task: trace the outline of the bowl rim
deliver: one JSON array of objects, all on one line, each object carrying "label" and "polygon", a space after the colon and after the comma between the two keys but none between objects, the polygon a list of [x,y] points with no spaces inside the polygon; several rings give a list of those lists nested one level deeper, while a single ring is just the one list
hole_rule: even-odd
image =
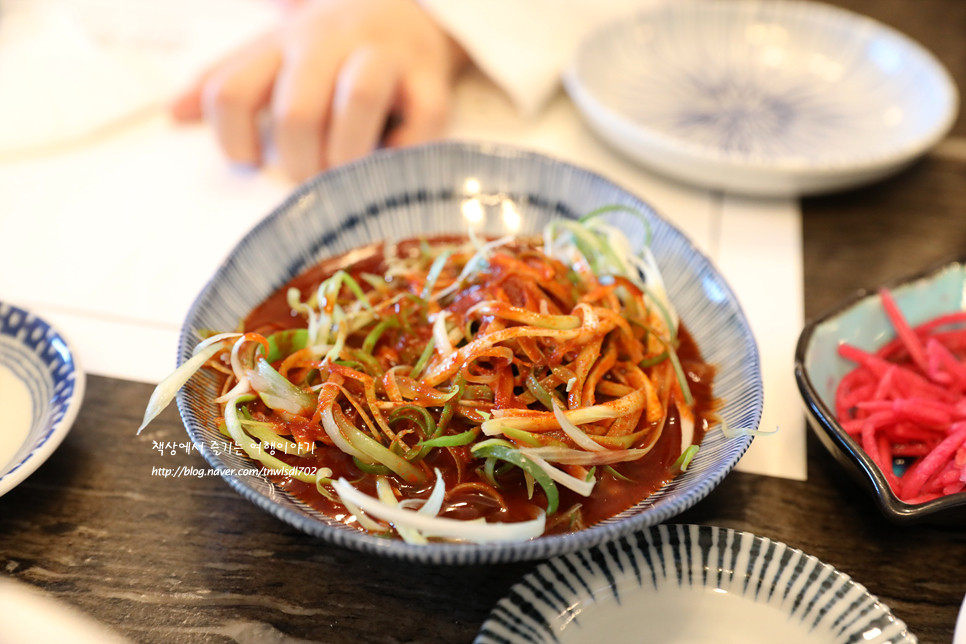
[{"label": "bowl rim", "polygon": [[[51,339],[55,338],[63,343],[67,354],[64,364],[69,365],[68,370],[55,378],[41,359],[26,345],[18,337],[4,336],[26,348],[53,380],[67,379],[73,376],[73,390],[64,408],[63,416],[46,428],[46,435],[42,442],[10,469],[0,473],[0,497],[13,490],[45,463],[63,441],[72,428],[83,404],[86,386],[86,374],[80,362],[76,349],[65,335],[47,319],[27,307],[0,299],[0,306],[5,306],[19,312],[27,318],[31,318],[40,322],[47,327]],[[53,405],[49,399],[43,402],[48,409]],[[32,424],[30,434],[36,428]],[[12,463],[0,464],[3,467]],[[63,359],[63,352],[58,352]]]},{"label": "bowl rim", "polygon": [[[805,358],[818,327],[845,313],[862,302],[879,297],[877,287],[873,289],[861,288],[821,314],[807,321],[796,344],[794,367],[796,381],[814,431],[818,432],[816,425],[823,430],[825,435],[845,458],[863,475],[861,481],[872,494],[878,508],[885,517],[896,523],[905,524],[916,523],[943,512],[959,508],[966,508],[966,491],[941,497],[921,504],[908,504],[898,498],[892,490],[879,468],[856,441],[843,429],[834,412],[822,400],[805,364]],[[930,279],[947,268],[958,265],[966,267],[966,253],[940,260],[913,274],[898,277],[883,283],[879,286],[892,289]]]},{"label": "bowl rim", "polygon": [[[600,100],[584,81],[579,71],[579,62],[586,49],[612,31],[652,20],[661,13],[674,12],[678,14],[688,13],[704,4],[705,0],[678,0],[672,3],[648,8],[616,21],[609,21],[595,29],[582,40],[574,56],[564,69],[563,83],[567,92],[578,106],[587,106],[610,117],[625,134],[636,139],[637,144],[651,147],[657,153],[685,156],[696,161],[711,163],[738,170],[749,170],[777,177],[792,173],[799,176],[815,178],[837,172],[871,173],[908,162],[924,153],[938,143],[954,125],[960,108],[960,98],[958,88],[949,71],[930,50],[906,34],[873,18],[836,6],[813,0],[783,0],[780,4],[786,6],[808,7],[811,11],[844,20],[854,25],[878,31],[898,41],[919,55],[927,68],[931,70],[940,86],[945,99],[946,111],[926,132],[904,145],[882,153],[847,159],[841,158],[815,162],[795,157],[779,157],[769,160],[756,156],[736,155],[716,147],[693,142],[669,134],[662,130],[636,122]],[[717,0],[716,6],[732,12],[742,11],[746,7],[765,4],[765,0]]]},{"label": "bowl rim", "polygon": [[[557,615],[569,612],[586,592],[592,599],[605,589],[614,589],[619,582],[639,581],[639,589],[628,583],[630,592],[658,593],[673,582],[674,566],[680,566],[677,581],[681,587],[696,589],[703,579],[705,589],[725,586],[737,579],[760,583],[768,578],[772,558],[768,553],[782,547],[782,562],[788,557],[789,567],[799,571],[810,562],[814,567],[808,577],[823,573],[841,583],[841,587],[819,612],[825,613],[833,603],[868,601],[862,612],[881,611],[874,621],[890,617],[899,631],[895,644],[914,644],[918,641],[905,622],[886,604],[863,584],[844,571],[811,554],[786,542],[745,530],[723,526],[687,523],[666,523],[648,527],[620,538],[616,546],[606,549],[596,546],[583,552],[557,555],[519,578],[493,605],[477,634],[474,644],[534,644],[547,641],[560,641],[555,637],[530,637],[535,631],[525,627],[543,623],[545,629],[554,622],[556,606],[568,606]],[[749,566],[746,572],[738,570],[742,558],[725,563],[719,558],[716,566],[718,578],[708,572],[706,563],[698,556],[693,559],[681,552],[713,544],[716,555],[734,558],[736,549],[742,549],[747,541],[750,560],[763,562],[761,566]],[[630,558],[635,549],[644,554],[645,564],[655,570],[664,569],[663,559],[669,559],[664,579],[660,583],[642,570],[637,574],[636,566],[622,566],[619,552]],[[758,603],[759,593],[730,592],[740,602]],[[728,564],[734,565],[730,582],[725,582],[723,572]],[[547,590],[548,583],[559,587],[547,595],[536,592],[537,588]],[[561,569],[576,577],[579,584],[562,576]],[[514,622],[517,612],[532,622]],[[790,620],[799,608],[786,606]],[[774,576],[799,588],[782,573]],[[704,578],[695,579],[696,573],[705,566]],[[854,589],[862,597],[854,599],[847,594]],[[855,622],[838,625],[844,630]],[[512,631],[509,639],[503,635],[507,630]],[[541,636],[550,630],[538,630]],[[793,557],[799,560],[791,567]],[[620,597],[615,603],[623,606]],[[650,554],[657,560],[652,564]],[[632,599],[626,606],[635,605]]]},{"label": "bowl rim", "polygon": [[[738,446],[732,458],[704,480],[696,481],[678,500],[681,509],[660,501],[646,513],[628,517],[616,522],[609,520],[578,532],[544,537],[523,542],[487,544],[443,543],[415,545],[396,540],[389,541],[358,531],[335,534],[336,529],[268,499],[234,475],[232,468],[221,462],[203,439],[198,446],[203,457],[235,491],[258,507],[291,526],[342,547],[397,559],[447,565],[483,564],[541,559],[611,541],[621,536],[664,521],[692,507],[707,496],[733,469],[752,443],[753,437],[747,435],[728,439]],[[741,304],[730,285],[714,264],[683,231],[641,197],[611,179],[554,155],[515,145],[488,142],[447,140],[403,148],[378,150],[364,158],[319,174],[298,186],[277,206],[240,239],[212,274],[187,311],[179,333],[177,360],[179,365],[195,344],[190,323],[198,314],[218,278],[236,261],[235,252],[254,243],[257,237],[320,185],[365,168],[368,164],[383,163],[395,156],[431,153],[435,151],[460,151],[491,158],[527,160],[568,167],[577,173],[618,190],[634,204],[664,221],[683,241],[689,250],[715,273],[724,287],[750,341],[751,353],[756,365],[756,426],[760,422],[763,405],[763,385],[758,344]],[[198,443],[191,431],[190,406],[181,389],[176,400],[180,415],[193,442]]]}]

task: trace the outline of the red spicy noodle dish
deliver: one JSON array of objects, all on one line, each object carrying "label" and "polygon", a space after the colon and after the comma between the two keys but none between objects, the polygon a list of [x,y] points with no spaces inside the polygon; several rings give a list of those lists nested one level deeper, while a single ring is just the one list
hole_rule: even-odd
[{"label": "red spicy noodle dish", "polygon": [[578,530],[615,515],[641,501],[688,467],[709,424],[718,421],[711,386],[714,369],[704,362],[669,301],[650,249],[634,255],[623,233],[597,217],[604,208],[578,221],[558,220],[548,225],[542,237],[489,239],[441,237],[372,245],[320,264],[293,280],[250,313],[237,333],[213,333],[197,345],[193,357],[159,385],[146,409],[144,428],[200,367],[224,372],[219,428],[279,486],[323,513],[360,529],[423,544],[430,540],[485,542],[517,541]]}]

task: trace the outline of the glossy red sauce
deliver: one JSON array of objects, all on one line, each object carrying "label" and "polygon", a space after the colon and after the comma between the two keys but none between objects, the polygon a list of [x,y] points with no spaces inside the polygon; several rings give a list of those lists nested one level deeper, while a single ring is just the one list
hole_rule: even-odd
[{"label": "glossy red sauce", "polygon": [[[652,451],[637,461],[614,464],[613,468],[631,482],[623,481],[607,472],[598,472],[598,481],[590,497],[583,497],[559,484],[560,504],[555,517],[548,517],[547,534],[567,532],[577,528],[568,521],[568,510],[579,504],[583,528],[615,515],[639,502],[674,478],[671,467],[680,455],[681,429],[673,404],[662,435]],[[374,244],[322,262],[286,284],[251,312],[244,322],[246,330],[268,334],[281,329],[305,327],[304,317],[291,314],[286,295],[290,287],[298,287],[304,294],[314,291],[323,280],[341,268],[356,277],[363,272],[384,274],[382,244]],[[444,517],[470,519],[482,516],[491,521],[513,522],[531,519],[534,505],[547,506],[541,487],[535,486],[533,498],[529,500],[523,475],[515,468],[499,480],[508,511],[503,511],[491,497],[471,491],[447,497]],[[697,346],[682,324],[679,333],[678,354],[695,400],[695,444],[701,441],[707,428],[706,416],[716,408],[712,393],[713,367],[703,362]],[[337,449],[318,444],[314,454],[302,458],[278,453],[274,455],[293,465],[331,468],[334,478],[344,477],[365,493],[376,496],[374,478],[359,470],[350,457]],[[476,470],[484,461],[470,457],[469,446],[434,450],[426,458],[427,465],[442,470],[449,491],[459,481],[456,459],[464,461],[462,482],[486,481]],[[312,485],[291,478],[276,478],[275,482],[320,512],[351,524],[354,520],[342,506],[326,499]],[[413,496],[429,496],[432,481],[414,489],[394,479],[401,489],[409,488]],[[469,429],[472,425],[455,416],[450,425],[454,433]],[[418,248],[418,239],[400,244],[399,253]],[[452,242],[459,238],[432,238],[431,243]],[[398,351],[406,352],[406,339],[402,337]],[[424,344],[425,338],[414,339],[410,344]],[[271,413],[266,408],[256,407],[256,411]],[[309,439],[312,435],[314,428],[306,428]]]}]

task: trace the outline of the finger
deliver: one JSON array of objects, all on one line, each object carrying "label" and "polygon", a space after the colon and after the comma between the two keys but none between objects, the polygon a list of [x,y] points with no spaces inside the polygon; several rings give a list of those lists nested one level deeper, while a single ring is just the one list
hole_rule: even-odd
[{"label": "finger", "polygon": [[205,86],[213,76],[236,61],[248,58],[252,52],[263,49],[267,46],[274,43],[274,34],[269,33],[231,52],[206,69],[194,79],[190,85],[179,93],[168,106],[172,115],[176,120],[185,121],[197,120],[203,117],[202,98]]},{"label": "finger", "polygon": [[327,142],[327,160],[330,167],[362,157],[377,146],[394,100],[400,72],[399,68],[391,56],[374,48],[366,47],[357,50],[347,58],[340,71],[334,92]]},{"label": "finger", "polygon": [[333,89],[341,58],[323,45],[311,51],[300,50],[287,53],[278,77],[272,97],[272,111],[274,139],[281,164],[287,175],[296,180],[304,180],[324,168],[325,157],[325,141],[324,136]]},{"label": "finger", "polygon": [[177,96],[169,106],[171,114],[177,121],[191,121],[200,119],[203,115],[201,103],[201,98],[204,86],[208,79],[208,74],[203,74],[187,89]]},{"label": "finger", "polygon": [[441,71],[428,70],[413,73],[403,78],[400,86],[398,107],[401,123],[387,135],[385,145],[392,147],[406,146],[426,142],[440,137],[446,132],[450,108],[450,87],[448,76]]},{"label": "finger", "polygon": [[252,50],[246,55],[226,65],[214,73],[204,85],[201,94],[201,105],[205,118],[213,128],[220,146],[228,157],[234,161],[245,163],[258,163],[260,159],[260,140],[257,121],[259,112],[269,104],[273,85],[281,63],[281,50],[274,43]]}]

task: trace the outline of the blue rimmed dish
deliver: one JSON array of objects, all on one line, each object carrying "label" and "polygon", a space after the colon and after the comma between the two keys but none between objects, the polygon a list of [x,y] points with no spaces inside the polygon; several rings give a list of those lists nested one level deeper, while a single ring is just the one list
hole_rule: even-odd
[{"label": "blue rimmed dish", "polygon": [[603,26],[584,40],[564,77],[565,87],[591,129],[623,154],[664,174],[706,187],[760,195],[793,196],[839,190],[874,181],[899,171],[943,138],[956,120],[960,97],[951,76],[930,52],[897,30],[858,14],[818,2],[755,0],[677,0]]},{"label": "blue rimmed dish", "polygon": [[44,319],[23,308],[0,301],[0,422],[3,426],[2,452],[0,456],[0,495],[5,494],[34,472],[56,449],[69,431],[81,406],[85,385],[85,376],[67,340]]},{"label": "blue rimmed dish", "polygon": [[[757,428],[762,408],[762,383],[756,343],[734,294],[710,262],[681,233],[645,203],[601,177],[571,165],[532,152],[488,144],[437,143],[417,148],[380,151],[356,163],[327,172],[302,185],[285,203],[252,230],[229,255],[192,306],[182,328],[178,353],[179,364],[189,358],[202,329],[231,329],[257,305],[292,278],[322,260],[382,240],[393,241],[425,235],[465,234],[471,224],[483,235],[536,234],[554,217],[574,218],[604,204],[623,204],[646,215],[653,233],[652,246],[672,300],[707,361],[717,366],[714,394],[727,402],[721,412],[732,427]],[[750,445],[751,437],[727,438],[719,431],[710,431],[689,470],[648,499],[610,519],[578,533],[507,544],[432,543],[426,547],[374,537],[321,514],[261,478],[231,473],[252,467],[244,458],[216,448],[224,439],[214,423],[220,412],[213,403],[222,382],[216,374],[200,373],[178,394],[178,405],[191,438],[206,458],[239,493],[280,519],[338,545],[387,556],[432,563],[469,564],[538,559],[594,545],[675,516],[704,498],[730,471]],[[647,234],[638,218],[617,212],[613,222],[623,228],[632,242],[640,245]]]},{"label": "blue rimmed dish", "polygon": [[747,533],[712,526],[662,525],[622,537],[615,542],[551,559],[523,578],[497,603],[477,636],[474,644],[580,644],[602,642],[681,642],[821,644],[860,642],[871,644],[915,644],[918,640],[890,610],[850,577],[813,557],[779,542]]},{"label": "blue rimmed dish", "polygon": [[[839,382],[856,365],[838,355],[839,344],[846,342],[865,351],[873,352],[896,336],[883,308],[877,290],[863,290],[858,291],[831,310],[807,322],[798,340],[795,357],[795,376],[811,426],[823,444],[871,496],[880,512],[893,523],[906,524],[928,521],[961,526],[966,525],[966,491],[942,497],[920,504],[909,504],[900,500],[891,489],[882,472],[860,445],[842,427],[835,415],[835,397]],[[955,260],[945,261],[922,272],[886,284],[909,323],[914,326],[947,313],[966,310],[966,255]]]}]

